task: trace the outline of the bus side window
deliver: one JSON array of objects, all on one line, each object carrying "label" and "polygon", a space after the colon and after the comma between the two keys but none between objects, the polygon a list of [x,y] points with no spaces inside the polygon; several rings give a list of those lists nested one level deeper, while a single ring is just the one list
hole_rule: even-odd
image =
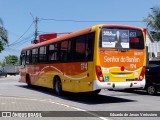
[{"label": "bus side window", "polygon": [[44,63],[42,62],[47,62],[47,47],[45,46],[43,46],[39,48],[39,62]]},{"label": "bus side window", "polygon": [[86,60],[89,61],[93,61],[94,49],[94,40],[95,36],[94,38],[95,33],[91,33],[87,35],[86,36]]},{"label": "bus side window", "polygon": [[72,61],[72,45],[70,44],[72,44],[70,39],[68,42],[68,44],[67,57],[67,61]]},{"label": "bus side window", "polygon": [[66,40],[66,41],[61,42],[60,57],[60,60],[64,62],[67,62],[71,60],[70,57],[71,59],[71,51],[70,53],[71,49],[71,41],[70,40]]},{"label": "bus side window", "polygon": [[29,49],[26,53],[26,64],[29,64],[30,60],[30,53]]},{"label": "bus side window", "polygon": [[92,59],[92,55],[93,56],[90,48],[87,48],[86,51],[86,57],[87,61],[90,61]]},{"label": "bus side window", "polygon": [[85,52],[85,40],[84,36],[80,36],[76,38],[74,39],[76,39],[75,42],[76,42],[75,45],[75,51],[73,57],[74,55],[74,60],[77,61],[81,61],[85,60],[85,55],[86,57]]},{"label": "bus side window", "polygon": [[54,44],[49,45],[49,52],[48,50],[49,58],[49,62],[55,62],[59,60],[58,54],[58,50],[59,46],[58,47],[59,44],[58,43],[54,43]]},{"label": "bus side window", "polygon": [[95,32],[93,32],[88,34],[80,36],[74,38],[72,42],[72,51],[71,49],[73,57],[73,61],[93,61],[94,50],[94,46]]},{"label": "bus side window", "polygon": [[20,61],[21,65],[25,65],[26,61],[26,52],[22,52],[20,57],[21,59],[21,63]]},{"label": "bus side window", "polygon": [[32,63],[37,63],[38,61],[38,48],[34,48],[36,49],[32,49]]}]

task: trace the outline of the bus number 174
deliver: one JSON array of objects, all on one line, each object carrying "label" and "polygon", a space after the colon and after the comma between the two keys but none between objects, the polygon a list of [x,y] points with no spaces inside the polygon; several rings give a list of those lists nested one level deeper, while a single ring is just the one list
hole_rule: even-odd
[{"label": "bus number 174", "polygon": [[86,63],[81,63],[81,70],[88,70],[88,64]]}]

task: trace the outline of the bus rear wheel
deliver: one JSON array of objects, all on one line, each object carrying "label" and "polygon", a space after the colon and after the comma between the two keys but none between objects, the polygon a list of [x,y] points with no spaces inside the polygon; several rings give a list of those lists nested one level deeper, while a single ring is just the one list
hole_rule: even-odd
[{"label": "bus rear wheel", "polygon": [[60,96],[61,94],[62,96],[62,85],[61,81],[59,77],[55,77],[54,82],[54,90],[56,94]]},{"label": "bus rear wheel", "polygon": [[96,95],[101,92],[101,89],[100,89],[90,92],[94,95]]},{"label": "bus rear wheel", "polygon": [[29,75],[27,75],[26,78],[26,82],[29,88],[33,87],[32,86]]}]

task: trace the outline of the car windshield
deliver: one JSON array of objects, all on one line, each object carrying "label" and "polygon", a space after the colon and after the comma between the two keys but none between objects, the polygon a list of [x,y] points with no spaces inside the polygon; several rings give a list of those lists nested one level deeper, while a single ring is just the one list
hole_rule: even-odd
[{"label": "car windshield", "polygon": [[101,30],[100,39],[100,44],[99,44],[101,48],[114,48],[119,49],[121,48],[126,49],[124,48],[129,49],[144,49],[144,40],[143,36],[142,31],[134,29],[130,29],[124,28],[126,29],[118,28],[104,28]]}]

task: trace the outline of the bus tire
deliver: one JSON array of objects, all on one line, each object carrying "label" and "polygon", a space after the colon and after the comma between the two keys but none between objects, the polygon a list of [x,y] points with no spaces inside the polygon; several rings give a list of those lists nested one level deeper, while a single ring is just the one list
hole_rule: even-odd
[{"label": "bus tire", "polygon": [[55,77],[54,80],[54,89],[55,93],[59,96],[62,95],[62,86],[61,79],[59,77]]},{"label": "bus tire", "polygon": [[97,94],[100,93],[101,89],[100,89],[93,91],[93,94]]},{"label": "bus tire", "polygon": [[147,93],[150,95],[156,95],[157,93],[157,88],[152,84],[151,84],[147,86]]},{"label": "bus tire", "polygon": [[31,82],[30,77],[29,75],[26,75],[26,82],[28,87],[31,88],[32,86]]}]

